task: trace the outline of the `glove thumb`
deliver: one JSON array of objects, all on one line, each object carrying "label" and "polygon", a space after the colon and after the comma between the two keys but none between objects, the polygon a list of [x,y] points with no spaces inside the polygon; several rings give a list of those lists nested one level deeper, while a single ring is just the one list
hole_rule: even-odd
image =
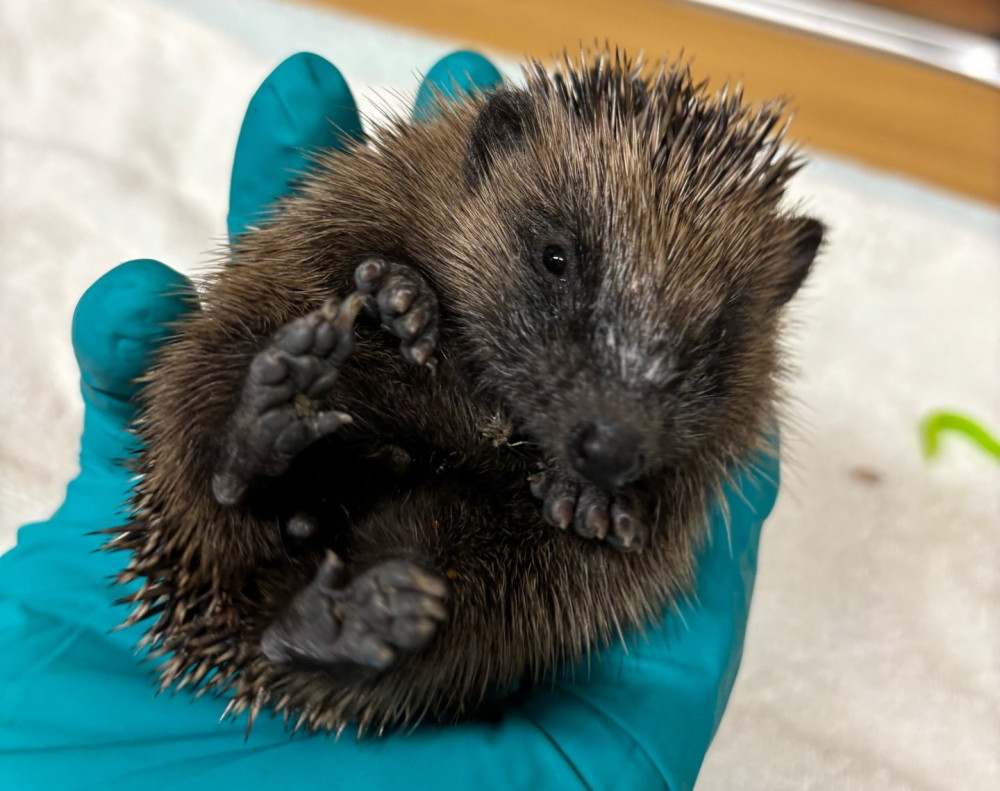
[{"label": "glove thumb", "polygon": [[72,319],[72,340],[81,375],[81,389],[85,405],[84,435],[80,458],[96,456],[107,461],[113,461],[127,454],[129,437],[125,429],[133,418],[136,405],[133,398],[139,387],[137,380],[150,365],[152,355],[169,334],[169,325],[196,304],[194,289],[186,277],[156,260],[140,259],[121,264],[97,280],[81,297]]}]

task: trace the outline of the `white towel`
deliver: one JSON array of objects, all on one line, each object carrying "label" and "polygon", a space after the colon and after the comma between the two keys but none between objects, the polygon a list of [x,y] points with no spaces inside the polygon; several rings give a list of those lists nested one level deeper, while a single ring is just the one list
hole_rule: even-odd
[{"label": "white towel", "polygon": [[[829,245],[796,309],[789,339],[799,371],[790,385],[800,428],[786,433],[785,489],[765,530],[744,665],[725,720],[699,780],[699,790],[887,789],[910,791],[1000,789],[1000,467],[956,439],[933,465],[921,461],[916,430],[923,413],[941,405],[961,409],[1000,430],[1000,212],[919,185],[821,157],[797,178],[793,195],[830,224]],[[152,256],[191,273],[222,237],[230,158],[245,104],[257,84],[283,56],[304,48],[323,54],[343,69],[362,99],[371,84],[415,87],[413,76],[452,46],[348,17],[259,0],[169,3],[35,0],[5,0],[0,6],[0,454],[0,550],[13,544],[15,525],[50,514],[74,472],[81,408],[68,332],[73,305],[89,283],[121,260]]]}]

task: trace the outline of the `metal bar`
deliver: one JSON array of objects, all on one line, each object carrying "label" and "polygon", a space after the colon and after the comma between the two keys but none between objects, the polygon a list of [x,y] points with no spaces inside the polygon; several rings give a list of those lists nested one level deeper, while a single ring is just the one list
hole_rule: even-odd
[{"label": "metal bar", "polygon": [[790,0],[683,0],[689,3],[713,8],[800,31],[894,55],[947,71],[1000,88],[1000,44],[992,39],[907,15],[846,0],[811,0],[807,3]]}]

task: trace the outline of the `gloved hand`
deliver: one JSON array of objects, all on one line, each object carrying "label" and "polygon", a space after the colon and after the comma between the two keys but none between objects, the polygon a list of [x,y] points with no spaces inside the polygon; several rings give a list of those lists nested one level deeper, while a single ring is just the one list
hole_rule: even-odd
[{"label": "gloved hand", "polygon": [[[288,735],[281,721],[260,717],[246,742],[243,723],[218,722],[224,703],[181,693],[154,698],[153,669],[138,662],[134,649],[144,627],[109,632],[126,615],[108,578],[125,562],[122,555],[95,551],[104,539],[89,532],[118,523],[130,478],[117,462],[129,452],[134,382],[163,336],[162,325],[187,308],[188,281],[161,263],[143,260],[124,263],[97,281],[80,300],[73,322],[73,341],[80,368],[85,411],[78,477],[69,484],[64,504],[49,521],[21,528],[16,548],[0,558],[0,789],[141,789],[290,788],[382,789],[691,788],[727,701],[741,655],[761,524],[771,508],[777,491],[778,462],[761,460],[759,468],[744,473],[727,495],[728,531],[720,507],[714,512],[709,543],[701,555],[695,595],[643,638],[630,639],[628,651],[617,645],[557,680],[524,703],[507,706],[502,722],[420,727],[415,732],[362,741]],[[353,97],[336,69],[316,55],[298,55],[279,65],[251,101],[235,155],[229,221],[230,234],[237,234],[286,188],[291,174],[304,170],[306,151],[361,133]],[[456,53],[433,67],[418,96],[416,117],[432,112],[431,84],[446,92],[499,82],[499,75],[487,61],[470,53]]]}]

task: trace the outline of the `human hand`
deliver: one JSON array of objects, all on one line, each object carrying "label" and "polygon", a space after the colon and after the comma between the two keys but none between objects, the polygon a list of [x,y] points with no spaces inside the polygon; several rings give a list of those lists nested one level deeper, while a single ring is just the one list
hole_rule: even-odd
[{"label": "human hand", "polygon": [[[709,543],[700,557],[696,593],[646,635],[605,651],[523,702],[507,706],[500,722],[421,727],[414,732],[361,741],[290,737],[280,721],[259,718],[247,742],[241,725],[217,721],[220,703],[181,694],[154,700],[152,676],[133,654],[142,627],[109,632],[124,616],[107,581],[122,565],[121,555],[94,552],[103,540],[90,532],[117,523],[129,488],[129,475],[118,462],[130,452],[134,385],[164,335],[163,325],[193,306],[187,280],[161,263],[145,260],[125,263],[96,282],[82,298],[74,316],[73,335],[85,405],[79,476],[68,486],[65,503],[50,520],[21,529],[16,548],[0,559],[0,788],[183,788],[293,786],[440,788],[690,788],[724,708],[738,667],[755,569],[760,526],[777,492],[777,462],[766,460],[755,474],[744,473],[727,495],[729,531],[718,507],[714,512]],[[299,55],[280,65],[252,99],[237,147],[228,220],[231,236],[253,224],[306,165],[307,151],[360,135],[361,127],[348,87],[335,69],[317,56]],[[447,92],[454,73],[463,87],[496,83],[500,75],[484,60],[468,54],[449,57],[432,69],[418,96],[416,116],[433,113],[431,84]]]}]

